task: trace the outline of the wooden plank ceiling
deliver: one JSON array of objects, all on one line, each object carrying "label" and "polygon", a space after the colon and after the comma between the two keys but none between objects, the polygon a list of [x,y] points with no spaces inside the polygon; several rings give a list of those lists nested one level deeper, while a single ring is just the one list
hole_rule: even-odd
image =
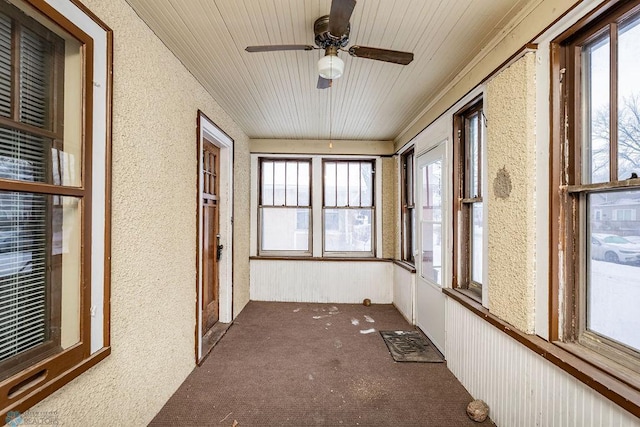
[{"label": "wooden plank ceiling", "polygon": [[411,64],[404,66],[350,56],[342,51],[339,56],[345,61],[345,74],[328,89],[318,91],[316,62],[324,54],[323,50],[250,53],[243,51],[247,45],[280,44],[314,44],[313,23],[319,17],[329,13],[331,0],[127,0],[136,12],[174,53],[251,138],[385,140],[394,139],[416,118],[442,89],[511,21],[518,18],[533,0],[359,0],[352,15],[350,44],[414,52],[415,58]]}]

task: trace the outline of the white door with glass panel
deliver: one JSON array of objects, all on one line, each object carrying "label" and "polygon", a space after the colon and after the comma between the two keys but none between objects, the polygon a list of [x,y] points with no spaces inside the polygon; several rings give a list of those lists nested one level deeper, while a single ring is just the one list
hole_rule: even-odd
[{"label": "white door with glass panel", "polygon": [[438,349],[444,354],[445,329],[445,297],[442,291],[443,282],[446,277],[445,262],[448,251],[446,225],[446,212],[448,188],[446,183],[445,142],[430,151],[422,155],[417,159],[416,194],[418,225],[416,232],[418,240],[418,252],[416,256],[417,275],[416,286],[416,324],[429,338]]}]

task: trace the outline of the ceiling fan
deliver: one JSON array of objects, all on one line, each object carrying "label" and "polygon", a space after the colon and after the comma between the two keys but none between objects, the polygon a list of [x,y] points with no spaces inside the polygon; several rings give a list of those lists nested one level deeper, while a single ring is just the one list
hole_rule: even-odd
[{"label": "ceiling fan", "polygon": [[317,89],[325,89],[331,86],[332,80],[340,77],[344,70],[344,63],[338,56],[338,51],[347,51],[352,57],[357,57],[377,60],[404,65],[409,64],[413,59],[413,53],[354,45],[347,49],[343,49],[349,44],[350,26],[349,21],[357,0],[332,0],[330,14],[318,18],[314,24],[315,43],[318,47],[310,45],[274,45],[248,46],[245,50],[252,53],[259,52],[325,49],[325,55],[318,62],[319,79],[317,85]]}]

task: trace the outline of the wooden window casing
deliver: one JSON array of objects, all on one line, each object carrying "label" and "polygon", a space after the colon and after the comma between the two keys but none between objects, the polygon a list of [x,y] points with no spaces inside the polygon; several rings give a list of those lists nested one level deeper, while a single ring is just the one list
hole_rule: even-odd
[{"label": "wooden window casing", "polygon": [[[6,2],[0,2],[0,13],[4,18],[0,32],[10,27],[11,43],[4,43],[0,40],[0,98],[0,154],[3,158],[4,169],[0,175],[0,194],[24,195],[24,199],[41,200],[45,208],[39,222],[43,224],[41,236],[45,255],[44,276],[37,280],[44,284],[45,302],[44,339],[42,343],[0,362],[0,419],[4,420],[8,411],[25,411],[109,355],[109,307],[110,199],[111,77],[112,45],[111,30],[79,2],[68,0],[81,13],[72,17],[63,15],[64,6],[51,4],[43,0],[24,0],[27,13]],[[95,340],[96,348],[92,349],[91,328],[92,265],[103,265],[104,275],[96,286],[104,299],[99,322],[102,335]],[[104,164],[96,169],[106,173],[96,182],[102,182],[105,194],[92,195],[93,181],[92,157],[94,135],[105,137],[96,146],[104,149]],[[96,79],[105,85],[94,90],[94,37],[104,37],[105,50],[95,54],[105,58],[107,75]],[[68,52],[78,66],[73,72],[73,96],[69,99],[74,108],[65,109],[66,43],[73,50]],[[103,198],[104,204],[99,224],[104,226],[104,234],[92,235],[92,196]],[[62,279],[73,286],[69,291],[75,294],[71,309],[65,308]],[[94,239],[104,245],[104,259],[92,261],[91,250]],[[69,254],[71,278],[62,275],[63,254]],[[104,130],[94,126],[94,108],[104,108],[105,117],[97,117],[97,123],[105,123]],[[23,204],[13,209],[33,220],[33,208]],[[98,24],[87,33],[78,27],[88,20]],[[27,240],[19,229],[13,241],[20,247]],[[105,95],[104,104],[100,98],[94,105],[94,91]],[[40,160],[30,159],[39,143]],[[73,125],[64,122],[68,112],[74,115]],[[60,167],[63,162],[74,161],[73,168],[67,162],[64,177]],[[60,237],[63,227],[74,237]],[[70,129],[74,136],[67,140],[65,129]],[[67,338],[64,330],[65,314],[67,319]],[[40,86],[41,93],[28,92]],[[73,249],[64,249],[64,241]],[[30,56],[20,59],[23,52]],[[67,224],[66,213],[71,213]],[[21,173],[27,164],[27,173]],[[6,164],[17,165],[11,169]],[[43,59],[37,63],[39,54]],[[10,81],[10,86],[1,84]]]},{"label": "wooden window casing", "polygon": [[[312,212],[311,208],[312,200],[312,163],[310,159],[290,158],[260,158],[258,170],[259,177],[258,194],[258,254],[263,255],[302,256],[310,256],[312,252]],[[285,211],[296,210],[296,229],[299,223],[298,212],[307,211],[308,221],[306,229],[308,234],[307,243],[307,249],[303,250],[289,249],[280,250],[263,248],[265,241],[263,227],[268,227],[263,218],[264,209],[281,209]],[[276,165],[284,165],[285,172],[283,194],[281,198],[276,196],[275,173]],[[288,176],[287,165],[295,165],[296,172],[295,183],[295,201],[289,194],[288,187],[293,178]],[[271,165],[272,171],[272,178],[270,182],[274,183],[270,191],[266,187],[264,176],[267,164]],[[306,165],[308,172],[306,189],[299,182],[300,175],[300,165]],[[301,203],[302,199],[300,195],[306,190],[307,203]]]},{"label": "wooden window casing", "polygon": [[454,223],[453,233],[455,238],[453,268],[454,273],[453,282],[453,288],[469,291],[470,295],[479,300],[482,298],[482,283],[472,279],[472,274],[474,254],[473,241],[473,213],[474,207],[482,207],[482,152],[484,133],[484,116],[482,110],[482,99],[475,99],[454,115],[454,202],[454,218],[458,218]]},{"label": "wooden window casing", "polygon": [[[589,273],[587,267],[591,257],[590,217],[599,222],[602,210],[594,210],[593,217],[589,216],[588,200],[595,195],[614,195],[617,191],[640,190],[640,179],[629,176],[619,176],[618,117],[619,112],[617,40],[619,27],[632,20],[640,20],[640,1],[627,2],[608,2],[561,35],[552,43],[552,137],[550,167],[550,207],[551,211],[550,246],[550,340],[614,378],[640,391],[640,352],[587,328],[587,286]],[[584,67],[583,48],[588,48],[604,38],[609,39],[609,92],[607,177],[593,181],[593,147],[591,143],[592,134],[585,136],[593,122],[591,106],[585,86],[591,79],[590,71]]]},{"label": "wooden window casing", "polygon": [[401,215],[402,221],[401,234],[402,238],[401,249],[401,259],[411,264],[415,264],[415,184],[415,164],[414,149],[412,148],[401,155]]},{"label": "wooden window casing", "polygon": [[[374,257],[375,252],[376,231],[375,224],[375,160],[342,160],[324,159],[322,163],[323,173],[324,178],[322,187],[323,195],[322,213],[323,223],[323,256],[332,256]],[[328,234],[331,230],[331,226],[327,221],[327,217],[329,210],[341,212],[361,210],[369,210],[369,222],[370,237],[369,250],[332,250],[327,247],[327,238]],[[350,175],[352,166],[357,166],[361,179],[358,180],[358,196],[357,201],[351,201],[352,185]],[[346,192],[345,201],[340,202],[338,168],[343,165],[346,165],[347,175],[347,182],[343,184]],[[363,166],[370,169],[371,172],[370,179],[371,188],[366,192],[371,199],[367,202],[363,200],[362,176]],[[335,167],[335,193],[329,191],[327,182],[329,165]]]},{"label": "wooden window casing", "polygon": [[[32,247],[31,254],[36,254],[29,266],[33,272],[43,269],[43,273],[39,275],[33,273],[24,279],[31,283],[42,281],[43,289],[36,285],[28,286],[35,295],[44,292],[43,299],[16,296],[12,304],[26,304],[32,307],[43,305],[41,344],[32,343],[26,351],[18,351],[15,356],[0,361],[0,382],[34,363],[62,351],[60,346],[61,298],[61,254],[54,255],[52,249],[53,230],[51,226],[55,210],[61,208],[61,196],[65,194],[57,191],[54,185],[49,186],[51,193],[47,194],[37,187],[43,184],[52,184],[57,180],[54,175],[52,153],[63,151],[63,109],[64,41],[46,28],[9,5],[0,2],[0,12],[4,24],[11,25],[11,58],[3,52],[3,57],[11,62],[11,73],[10,77],[11,87],[4,95],[10,107],[0,114],[0,128],[3,134],[3,141],[15,140],[15,146],[7,145],[0,147],[0,153],[7,164],[12,161],[32,164],[26,172],[19,172],[24,166],[17,165],[0,178],[0,194],[3,206],[17,206],[14,211],[3,211],[27,216],[30,227],[24,232],[16,230],[11,238],[13,245]],[[46,81],[38,81],[36,76],[23,72],[24,68],[41,66],[48,73]],[[39,322],[39,309],[32,308],[32,319],[21,319],[32,324],[26,328],[34,335],[35,322]],[[40,232],[34,222],[40,223],[45,242],[38,246],[34,238],[21,236]],[[16,274],[15,295],[23,295],[25,287],[20,285]],[[36,55],[42,52],[43,58],[31,58],[30,49]],[[44,208],[40,215],[33,210],[39,204]],[[34,95],[29,94],[30,86],[35,88]],[[6,228],[13,228],[7,220]],[[0,337],[8,337],[8,332]],[[34,87],[40,82],[41,87]],[[43,93],[36,93],[39,88]]]}]

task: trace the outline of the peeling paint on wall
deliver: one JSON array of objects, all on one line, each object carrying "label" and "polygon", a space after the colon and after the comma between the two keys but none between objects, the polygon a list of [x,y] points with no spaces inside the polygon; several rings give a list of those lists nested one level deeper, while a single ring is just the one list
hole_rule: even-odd
[{"label": "peeling paint on wall", "polygon": [[507,199],[511,193],[512,185],[510,175],[506,168],[507,167],[502,167],[497,173],[493,183],[493,190],[497,198],[503,199]]}]

